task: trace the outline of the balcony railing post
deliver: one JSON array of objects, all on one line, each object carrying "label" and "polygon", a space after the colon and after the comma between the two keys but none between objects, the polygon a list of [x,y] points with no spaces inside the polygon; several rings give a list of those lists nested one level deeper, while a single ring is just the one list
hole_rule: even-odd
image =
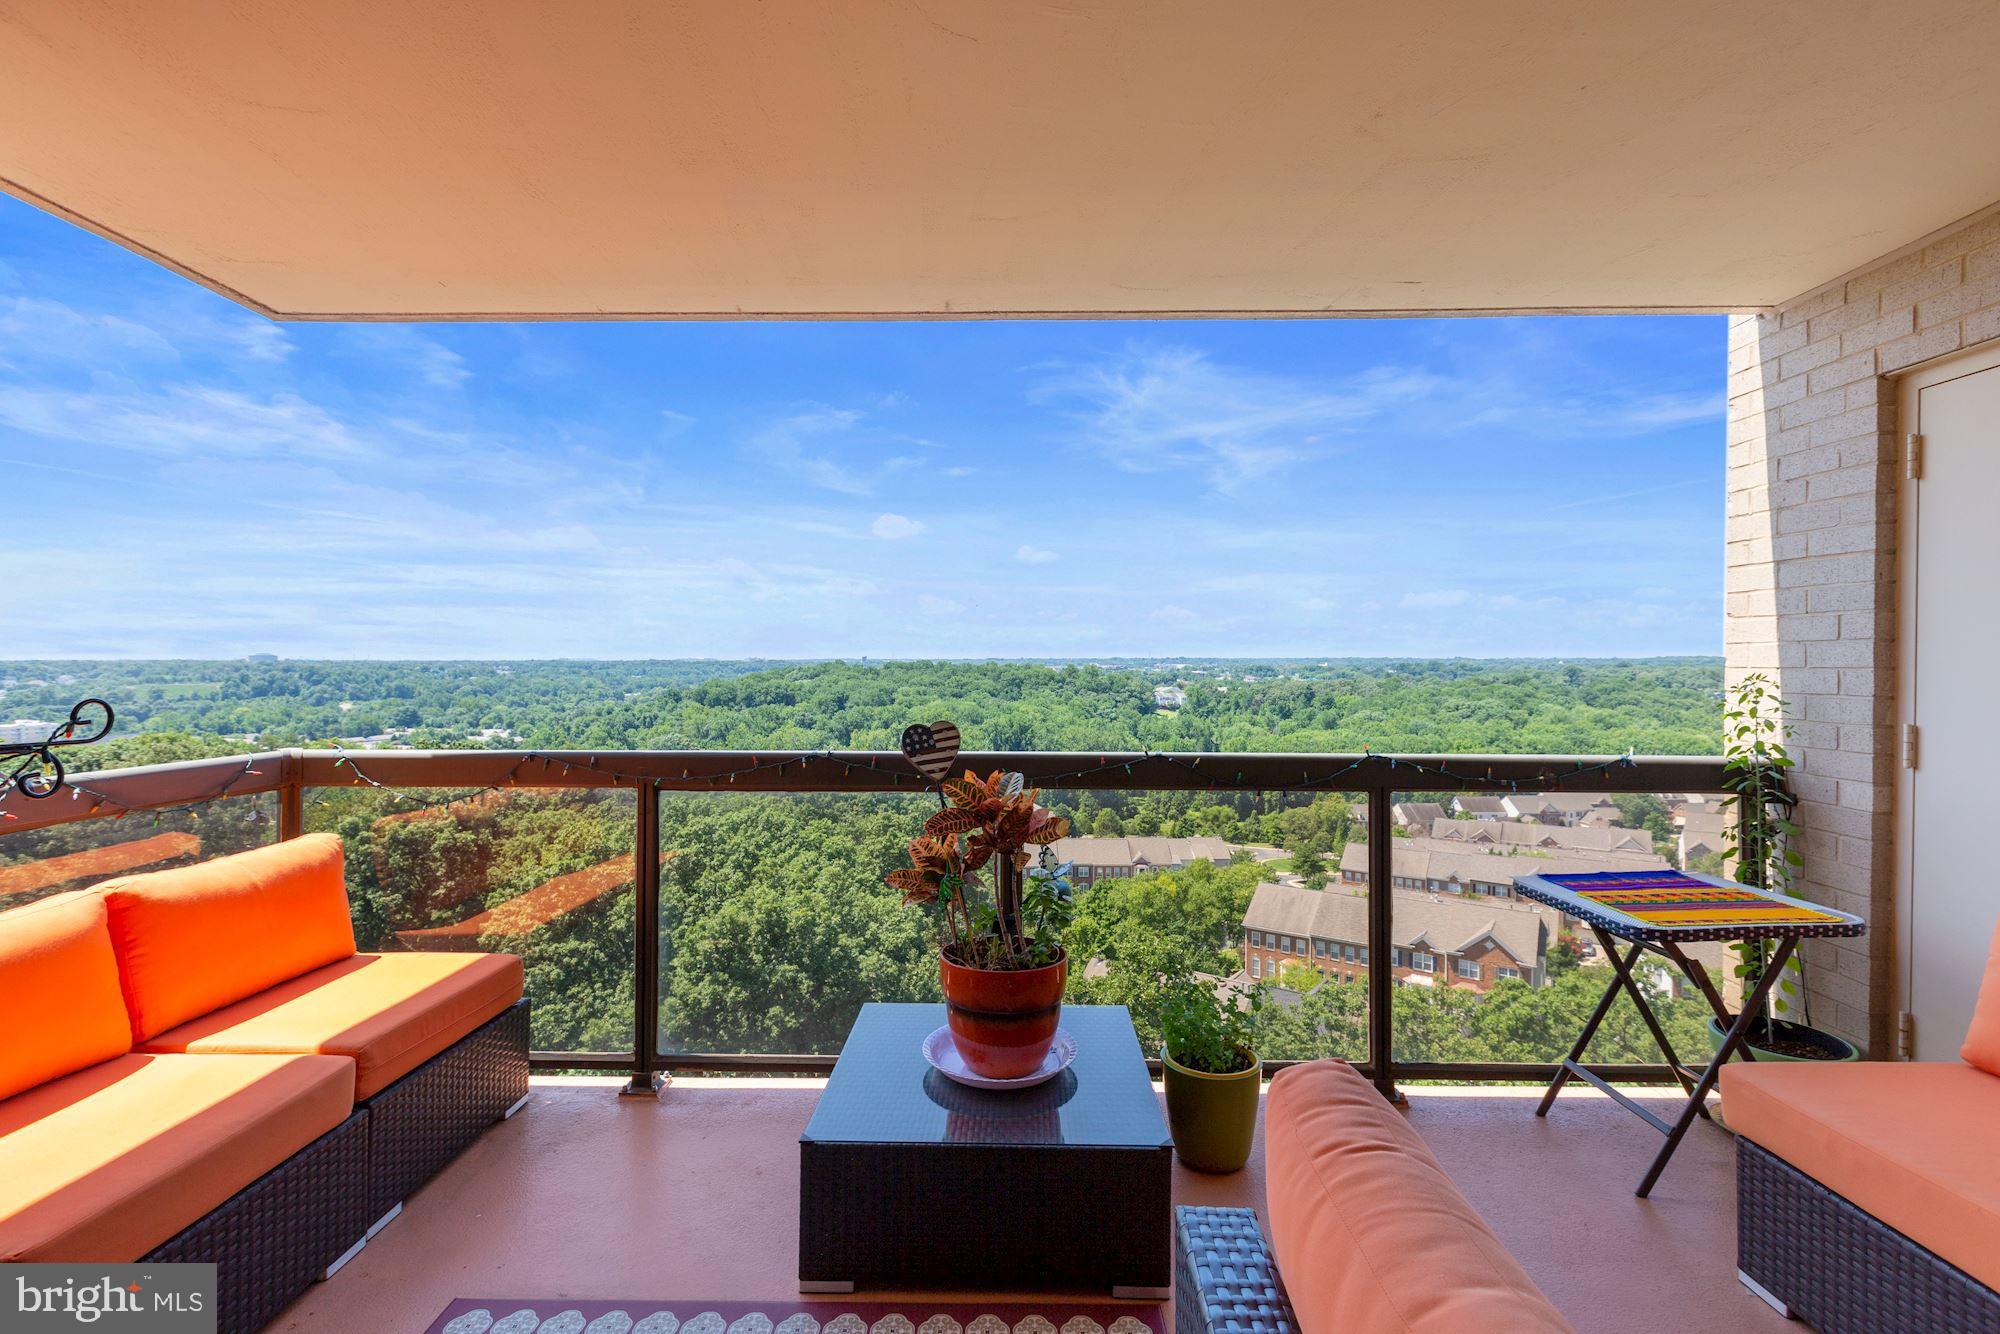
[{"label": "balcony railing post", "polygon": [[660,902],[659,897],[659,787],[650,781],[636,784],[635,855],[635,907],[634,1048],[631,1078],[624,1095],[652,1096],[662,1085],[658,1071]]},{"label": "balcony railing post", "polygon": [[1392,930],[1393,920],[1392,789],[1378,785],[1368,788],[1368,894],[1367,915],[1369,966],[1365,973],[1367,989],[1368,1054],[1374,1082],[1383,1095],[1394,1103],[1402,1097],[1396,1088],[1393,1043],[1393,977]]},{"label": "balcony railing post", "polygon": [[299,838],[304,833],[303,799],[304,793],[302,759],[296,750],[284,751],[279,767],[281,785],[278,790],[278,836],[281,841]]}]

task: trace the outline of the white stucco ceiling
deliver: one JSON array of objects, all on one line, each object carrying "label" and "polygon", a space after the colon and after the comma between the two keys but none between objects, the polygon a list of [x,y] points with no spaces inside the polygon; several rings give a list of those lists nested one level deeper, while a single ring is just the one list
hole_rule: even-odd
[{"label": "white stucco ceiling", "polygon": [[2000,198],[2000,5],[1987,0],[1609,3],[1598,0],[1217,3],[1213,0],[857,0],[667,3],[657,0],[268,0],[264,3],[0,0],[0,184],[280,318],[1322,313],[1745,307],[1783,300]]}]

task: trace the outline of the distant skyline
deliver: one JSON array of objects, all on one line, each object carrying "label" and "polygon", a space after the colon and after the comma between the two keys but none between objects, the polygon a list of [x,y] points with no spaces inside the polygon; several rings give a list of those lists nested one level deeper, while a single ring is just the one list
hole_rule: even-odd
[{"label": "distant skyline", "polygon": [[495,658],[1581,657],[1719,654],[1722,634],[1724,319],[1686,316],[1312,321],[346,325],[274,324],[81,230],[0,196],[0,660],[94,657]]}]

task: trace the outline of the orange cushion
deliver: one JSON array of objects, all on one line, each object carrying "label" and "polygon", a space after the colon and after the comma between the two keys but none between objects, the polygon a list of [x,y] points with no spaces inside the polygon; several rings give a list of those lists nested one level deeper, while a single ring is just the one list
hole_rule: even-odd
[{"label": "orange cushion", "polygon": [[1991,1152],[1994,1127],[2000,1124],[2000,1078],[1963,1063],[1790,1063],[1763,1061],[1725,1065],[1719,1080],[1730,1127],[1990,1287],[2000,1288],[2000,1156]]},{"label": "orange cushion", "polygon": [[0,1102],[0,1262],[135,1262],[346,1118],[352,1111],[352,1064],[330,1057],[196,1057],[129,1054]]},{"label": "orange cushion", "polygon": [[0,1099],[127,1052],[132,1041],[102,899],[92,893],[60,895],[0,914],[0,1023],[4,1023],[4,1039],[0,1039]]},{"label": "orange cushion", "polygon": [[1960,1052],[1963,1059],[1989,1074],[2000,1075],[2000,925],[1996,925],[1971,1022]]},{"label": "orange cushion", "polygon": [[1267,1202],[1274,1257],[1305,1334],[1343,1330],[1448,1330],[1456,1334],[1519,1334],[1524,1331],[1567,1331],[1571,1328],[1451,1182],[1420,1137],[1363,1077],[1343,1062],[1321,1061],[1280,1071],[1270,1085],[1266,1109]]},{"label": "orange cushion", "polygon": [[106,882],[98,888],[109,908],[111,937],[117,953],[135,1043],[356,951],[345,891],[341,842],[332,834],[316,834],[194,865]]},{"label": "orange cushion", "polygon": [[512,1005],[524,993],[521,959],[511,955],[420,952],[382,955],[356,954],[142,1042],[141,1050],[214,1054],[258,1052],[323,1053],[351,1058],[356,1066],[355,1099],[366,1099]]}]

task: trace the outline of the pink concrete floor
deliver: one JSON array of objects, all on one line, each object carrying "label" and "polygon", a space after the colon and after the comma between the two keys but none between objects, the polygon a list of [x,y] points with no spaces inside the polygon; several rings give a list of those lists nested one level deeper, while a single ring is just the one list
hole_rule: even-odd
[{"label": "pink concrete floor", "polygon": [[[407,1204],[404,1212],[333,1279],[312,1289],[272,1327],[302,1334],[395,1334],[421,1330],[454,1297],[785,1299],[795,1294],[797,1141],[818,1094],[811,1081],[683,1080],[654,1102],[619,1099],[605,1082],[537,1081],[528,1108],[491,1132]],[[1697,1124],[1647,1202],[1630,1194],[1660,1138],[1630,1114],[1592,1092],[1568,1093],[1546,1121],[1532,1116],[1533,1095],[1515,1090],[1411,1090],[1409,1115],[1464,1192],[1578,1330],[1689,1333],[1789,1328],[1734,1280],[1733,1150],[1726,1131]],[[1229,1178],[1205,1177],[1176,1168],[1175,1202],[1263,1206],[1262,1142],[1249,1170]]]}]

